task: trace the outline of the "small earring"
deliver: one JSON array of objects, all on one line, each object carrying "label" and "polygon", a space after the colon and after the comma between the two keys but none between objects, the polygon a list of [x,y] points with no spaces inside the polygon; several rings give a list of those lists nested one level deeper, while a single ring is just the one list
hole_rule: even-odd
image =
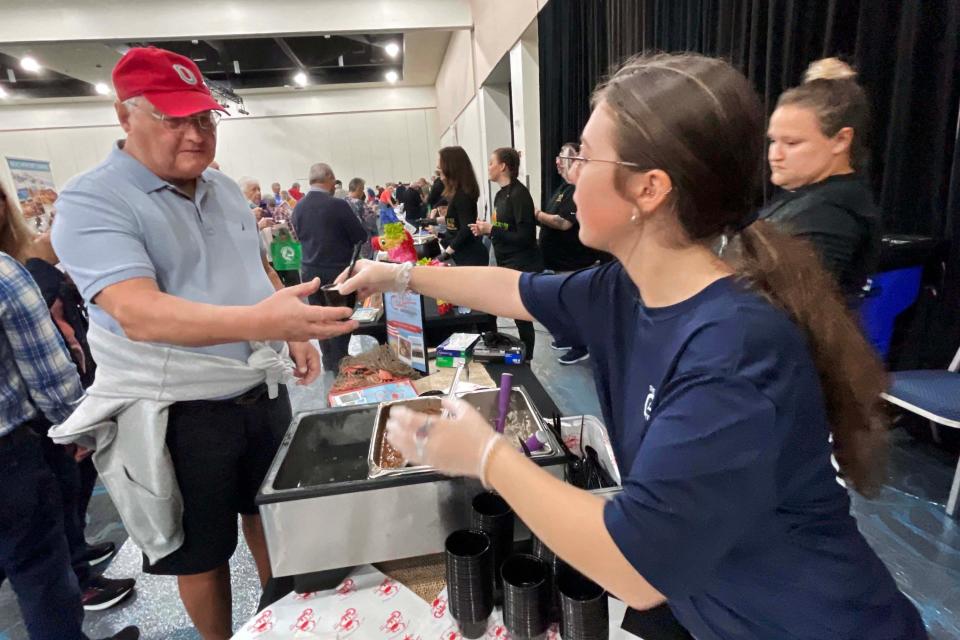
[{"label": "small earring", "polygon": [[640,219],[638,213],[633,213],[630,219],[631,224],[636,225],[638,224]]},{"label": "small earring", "polygon": [[718,253],[718,257],[722,257],[725,250],[728,244],[728,238],[726,234],[721,235],[721,244]]}]

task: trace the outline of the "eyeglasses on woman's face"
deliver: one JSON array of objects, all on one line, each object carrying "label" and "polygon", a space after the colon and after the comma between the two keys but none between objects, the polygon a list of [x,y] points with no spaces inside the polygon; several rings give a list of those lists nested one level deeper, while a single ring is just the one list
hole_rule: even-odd
[{"label": "eyeglasses on woman's face", "polygon": [[588,162],[595,162],[611,164],[630,167],[637,169],[642,169],[641,165],[629,161],[611,160],[592,158],[588,158],[576,155],[560,155],[555,159],[559,162],[565,163],[571,169],[582,169]]}]

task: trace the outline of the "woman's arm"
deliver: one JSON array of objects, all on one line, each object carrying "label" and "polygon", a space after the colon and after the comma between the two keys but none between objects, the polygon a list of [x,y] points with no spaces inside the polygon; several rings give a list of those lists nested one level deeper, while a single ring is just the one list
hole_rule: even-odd
[{"label": "woman's arm", "polygon": [[558,215],[546,213],[542,211],[536,211],[536,220],[543,225],[557,230],[566,231],[573,227],[572,223]]},{"label": "woman's arm", "polygon": [[[449,475],[479,477],[503,496],[520,519],[552,550],[566,562],[635,608],[644,609],[661,603],[665,597],[642,577],[624,556],[608,531],[604,520],[605,500],[565,483],[539,467],[510,446],[504,438],[496,435],[483,417],[464,400],[444,401],[444,407],[450,411],[452,419],[429,417],[430,425],[426,425],[428,416],[400,407],[394,408],[387,423],[387,436],[390,443],[410,462],[428,464]],[[417,434],[426,427],[427,434],[421,448],[417,446]]]},{"label": "woman's arm", "polygon": [[606,500],[570,485],[553,476],[525,458],[521,453],[501,443],[494,448],[487,463],[486,478],[489,485],[504,497],[519,517],[543,543],[566,562],[622,600],[629,606],[638,609],[647,609],[663,602],[665,598],[638,573],[620,551],[605,526],[603,514]]},{"label": "woman's arm", "polygon": [[405,269],[410,269],[409,288],[423,295],[444,300],[456,305],[465,306],[497,316],[530,321],[534,319],[522,302],[519,287],[521,273],[514,270],[496,267],[455,267],[451,268],[415,267],[362,260],[357,262],[352,279],[346,279],[346,269],[337,279],[342,293],[347,294],[355,292],[362,298],[374,293],[401,289],[405,285],[399,280]]}]

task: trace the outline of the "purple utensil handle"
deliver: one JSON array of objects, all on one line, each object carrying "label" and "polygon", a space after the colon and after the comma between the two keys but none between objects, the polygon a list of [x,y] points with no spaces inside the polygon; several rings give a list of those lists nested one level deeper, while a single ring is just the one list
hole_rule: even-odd
[{"label": "purple utensil handle", "polygon": [[544,445],[539,436],[539,432],[536,432],[527,439],[525,443],[528,449],[532,452],[538,451],[542,449]]},{"label": "purple utensil handle", "polygon": [[512,374],[504,372],[501,376],[498,400],[498,415],[496,425],[496,430],[499,434],[504,432],[505,423],[509,406],[510,396],[512,389]]}]

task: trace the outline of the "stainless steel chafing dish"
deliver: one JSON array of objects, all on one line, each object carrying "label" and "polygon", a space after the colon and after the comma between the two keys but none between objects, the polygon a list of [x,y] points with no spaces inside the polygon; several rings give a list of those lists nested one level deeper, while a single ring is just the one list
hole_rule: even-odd
[{"label": "stainless steel chafing dish", "polygon": [[[443,552],[444,539],[453,530],[469,526],[471,498],[483,490],[478,481],[443,476],[430,468],[401,469],[399,473],[386,473],[370,477],[371,445],[380,410],[376,404],[300,413],[295,417],[268,472],[257,499],[265,531],[273,575],[281,577]],[[550,430],[543,430],[547,445],[533,460],[558,478],[564,475],[565,460]],[[470,399],[485,415],[493,415],[497,390],[474,393]],[[539,429],[542,421],[522,388],[515,387],[510,405],[532,409],[532,420]],[[518,539],[526,534],[518,527]]]},{"label": "stainless steel chafing dish", "polygon": [[[423,465],[415,465],[396,467],[381,467],[386,423],[392,406],[403,405],[415,411],[440,413],[440,399],[436,397],[423,397],[414,399],[402,400],[380,404],[376,414],[374,434],[371,438],[367,460],[369,471],[368,478],[375,478],[388,475],[407,476],[432,471],[431,467]],[[536,432],[544,433],[544,448],[531,454],[533,458],[546,458],[554,455],[558,451],[548,430],[544,429],[542,419],[522,386],[512,388],[508,413],[505,434],[518,449],[517,436],[525,441]],[[498,410],[497,401],[499,392],[496,388],[456,394],[462,399],[470,403],[491,423],[495,422]]]}]

